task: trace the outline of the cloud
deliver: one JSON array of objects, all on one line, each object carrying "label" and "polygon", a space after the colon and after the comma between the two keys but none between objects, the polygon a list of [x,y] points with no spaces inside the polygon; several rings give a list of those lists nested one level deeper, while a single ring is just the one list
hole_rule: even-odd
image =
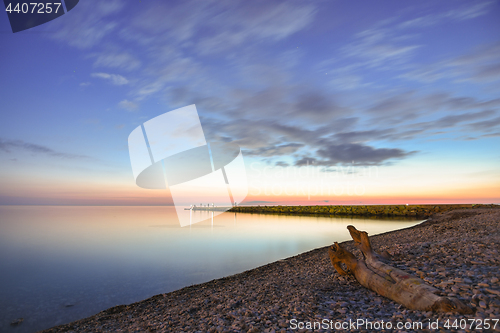
[{"label": "cloud", "polygon": [[[482,110],[484,111],[471,112],[467,112],[460,114],[456,114],[445,116],[435,120],[409,124],[405,126],[413,129],[406,134],[410,137],[405,138],[405,132],[400,132],[388,135],[386,139],[393,140],[411,139],[417,135],[425,135],[429,137],[434,135],[441,134],[456,130],[458,128],[463,128],[465,131],[473,127],[478,131],[489,131],[490,127],[486,124],[492,121],[495,123],[494,119],[482,122],[475,123],[471,122],[473,121],[490,117],[496,115],[497,112],[490,110]],[[438,133],[434,131],[438,129]]]},{"label": "cloud", "polygon": [[478,46],[467,54],[431,64],[419,67],[406,73],[401,74],[399,77],[425,83],[429,83],[444,79],[453,80],[456,82],[464,82],[468,81],[476,83],[487,83],[500,80],[500,59],[497,54],[500,54],[500,42],[495,42]]},{"label": "cloud", "polygon": [[451,74],[457,78],[463,80],[468,80],[479,83],[496,81],[500,80],[500,59],[497,54],[500,54],[500,42],[496,42],[494,43],[482,45],[478,47],[473,51],[465,55],[453,59],[446,64],[450,69]]},{"label": "cloud", "polygon": [[[500,99],[480,100],[466,96],[456,96],[446,93],[423,94],[416,91],[396,92],[368,101],[360,108],[355,109],[356,114],[365,113],[365,117],[351,117],[337,110],[351,109],[337,106],[328,96],[322,96],[321,90],[316,93],[291,94],[296,91],[292,89],[276,91],[258,92],[258,97],[252,96],[250,91],[238,94],[245,102],[225,114],[224,121],[215,121],[205,118],[202,122],[207,131],[207,136],[213,136],[216,140],[235,141],[244,149],[246,155],[267,158],[283,156],[294,156],[296,165],[314,162],[318,165],[330,166],[354,161],[366,165],[380,165],[390,163],[394,160],[408,158],[418,151],[390,147],[391,143],[423,137],[430,137],[456,130],[457,126],[482,128],[488,133],[491,129],[490,121],[483,123],[472,123],[475,121],[490,118],[498,114],[495,108],[500,106]],[[316,113],[318,121],[315,126],[304,126],[304,119],[308,119]],[[178,96],[190,95],[189,89],[178,89]]]},{"label": "cloud", "polygon": [[[270,158],[280,156],[292,156],[302,155],[295,158],[294,165],[303,165],[314,162],[318,165],[330,166],[345,163],[355,162],[370,165],[386,164],[389,160],[405,158],[416,152],[393,148],[375,148],[365,142],[385,140],[390,141],[395,139],[398,135],[403,136],[413,135],[420,131],[403,131],[399,132],[395,129],[356,131],[339,131],[342,127],[333,128],[329,124],[313,129],[262,120],[250,120],[243,122],[235,119],[228,120],[224,123],[217,122],[213,123],[208,122],[207,132],[219,132],[219,139],[223,137],[230,141],[234,141],[245,149],[245,155],[250,156]],[[309,151],[308,156],[304,156],[303,151]]]},{"label": "cloud", "polygon": [[485,110],[480,112],[470,112],[462,114],[456,115],[452,115],[446,116],[434,122],[433,121],[434,126],[438,128],[442,128],[451,127],[463,122],[474,120],[491,116],[497,114],[491,110]]},{"label": "cloud", "polygon": [[38,154],[44,154],[49,156],[62,158],[67,159],[87,159],[91,157],[87,157],[89,156],[67,153],[59,152],[52,149],[48,147],[37,144],[27,142],[20,140],[8,140],[0,139],[0,151],[8,153],[23,151]]},{"label": "cloud", "polygon": [[449,71],[449,67],[448,67],[443,63],[439,64],[431,64],[414,66],[415,69],[405,73],[400,74],[397,78],[401,78],[428,84],[439,80],[447,78],[454,77],[455,75]]},{"label": "cloud", "polygon": [[132,101],[125,99],[118,103],[119,107],[126,109],[129,111],[135,111],[138,109],[139,105],[136,103]]},{"label": "cloud", "polygon": [[[91,75],[118,85],[130,84],[129,99],[120,98],[119,107],[132,111],[139,110],[138,103],[149,98],[163,99],[171,108],[192,104],[197,105],[208,140],[236,141],[250,156],[265,158],[272,163],[281,159],[293,164],[287,155],[299,162],[304,158],[310,158],[321,164],[332,165],[354,161],[367,164],[383,164],[410,156],[416,152],[398,148],[394,142],[435,135],[437,130],[447,133],[453,128],[487,127],[481,121],[494,117],[499,101],[477,99],[443,92],[425,93],[419,87],[403,80],[432,82],[443,79],[489,82],[499,76],[498,46],[489,46],[464,56],[424,65],[416,63],[419,59],[441,59],[441,53],[429,58],[424,45],[428,41],[410,29],[428,27],[445,22],[468,20],[483,15],[492,7],[487,3],[469,5],[431,15],[404,17],[407,13],[376,24],[353,36],[347,35],[334,44],[332,57],[315,68],[313,51],[295,42],[306,41],[304,32],[315,24],[315,31],[323,31],[320,2],[288,1],[214,1],[187,0],[183,2],[147,2],[125,21],[115,16],[122,8],[114,2],[114,9],[91,19],[105,34],[92,40],[77,36],[81,47],[91,47],[99,43],[101,49],[87,56],[95,66],[130,71],[126,78],[118,74],[96,73]],[[319,66],[322,74],[320,79],[311,78]],[[87,21],[82,22],[84,28],[89,28]],[[346,46],[344,38],[352,38]],[[112,24],[108,32],[105,24]]]},{"label": "cloud", "polygon": [[[202,1],[186,1],[175,4],[173,2],[167,3],[156,3],[149,5],[146,9],[139,12],[132,21],[132,27],[136,29],[127,30],[126,33],[130,34],[133,30],[140,34],[132,37],[142,39],[142,35],[161,35],[165,38],[172,39],[173,42],[179,42],[184,41],[192,37],[195,33],[198,24],[204,24],[212,12],[210,1],[200,2]],[[146,41],[152,41],[150,38]]]},{"label": "cloud", "polygon": [[500,42],[494,42],[496,43],[484,44],[477,47],[471,52],[461,56],[457,57],[450,61],[450,66],[466,66],[473,65],[478,63],[495,61],[498,60],[498,55],[500,51]]},{"label": "cloud", "polygon": [[337,71],[330,71],[328,74],[335,77],[329,82],[337,89],[344,90],[351,90],[359,88],[364,86],[368,86],[370,84],[363,83],[361,75],[351,74],[345,74],[335,75]]},{"label": "cloud", "polygon": [[255,155],[267,157],[270,157],[282,155],[289,155],[294,153],[301,148],[304,147],[304,144],[296,143],[283,144],[283,145],[263,147],[258,149],[247,151],[246,150],[245,155],[253,156]]},{"label": "cloud", "polygon": [[[203,90],[203,95],[198,99],[207,104],[215,102],[220,91],[210,92],[211,87],[219,87],[226,78],[214,73],[201,56],[229,51],[231,55],[224,54],[225,58],[231,56],[236,63],[231,70],[249,69],[251,73],[256,74],[255,68],[257,63],[250,53],[256,51],[261,43],[271,43],[285,39],[306,28],[312,23],[317,10],[315,4],[298,1],[270,1],[256,0],[250,4],[246,1],[209,1],[190,0],[183,2],[156,2],[146,4],[125,21],[115,14],[123,12],[124,2],[111,1],[106,5],[89,1],[80,11],[74,22],[63,21],[59,30],[69,31],[55,37],[74,46],[86,49],[99,46],[103,49],[85,56],[94,59],[94,66],[133,71],[140,68],[141,72],[134,72],[133,85],[134,90],[129,93],[137,101],[157,96],[164,96],[170,88],[188,84],[193,93]],[[130,81],[122,76],[104,76],[105,73],[94,73],[118,86]],[[261,78],[275,80],[280,71],[268,72],[277,66],[270,65],[263,68]],[[287,59],[287,66],[297,62],[298,52],[284,52],[282,58]],[[141,46],[133,52],[123,47],[132,43]],[[90,13],[92,7],[99,8],[99,13]]]},{"label": "cloud", "polygon": [[309,91],[299,95],[294,103],[293,108],[295,114],[312,119],[323,121],[325,117],[329,117],[349,114],[349,109],[341,107],[330,97],[319,92]]},{"label": "cloud", "polygon": [[239,144],[242,148],[256,150],[250,154],[257,155],[261,153],[269,156],[268,152],[274,147],[282,146],[277,151],[284,150],[298,150],[300,144],[310,145],[315,143],[318,138],[330,131],[327,127],[314,130],[308,129],[298,126],[284,124],[277,122],[264,119],[256,120],[227,119],[223,122],[212,122],[204,121],[203,126],[208,130],[206,134],[212,136],[215,132],[219,136],[229,138]]},{"label": "cloud", "polygon": [[281,2],[259,1],[239,1],[228,7],[224,8],[212,25],[218,32],[201,40],[199,44],[199,51],[202,53],[218,53],[246,43],[267,40],[274,41],[283,39],[307,27],[312,21],[316,10],[314,6],[297,1]]},{"label": "cloud", "polygon": [[500,78],[500,62],[497,63],[488,65],[484,65],[482,68],[478,68],[475,73],[472,73],[471,78],[471,80],[482,82],[486,82],[499,80]]},{"label": "cloud", "polygon": [[282,161],[279,161],[275,163],[275,166],[280,167],[286,167],[291,166],[287,163]]},{"label": "cloud", "polygon": [[356,40],[352,43],[343,48],[344,57],[357,59],[362,62],[357,66],[366,67],[383,67],[388,65],[392,68],[397,65],[408,62],[414,54],[417,49],[422,45],[402,45],[401,40],[405,41],[405,39],[395,35],[393,31],[389,29],[377,27],[366,30],[356,35]]},{"label": "cloud", "polygon": [[473,19],[488,13],[489,9],[492,5],[495,5],[495,1],[487,1],[464,7],[452,10],[444,14],[445,17],[447,17],[458,20],[464,20]]},{"label": "cloud", "polygon": [[[316,152],[322,158],[321,160],[315,159],[314,164],[318,165],[331,166],[339,164],[345,164],[355,162],[356,164],[369,165],[377,165],[382,164],[388,160],[393,159],[400,159],[416,153],[416,151],[407,152],[401,149],[391,148],[375,148],[371,146],[361,144],[350,143],[346,144],[328,144]],[[300,159],[297,163],[301,161]]]},{"label": "cloud", "polygon": [[97,44],[112,32],[116,28],[118,23],[110,19],[110,16],[119,12],[122,8],[124,3],[119,0],[100,1],[98,0],[89,0],[80,2],[76,10],[72,11],[70,15],[64,15],[59,18],[51,22],[57,31],[50,36],[53,38],[64,41],[71,45],[81,49],[87,49]]},{"label": "cloud", "polygon": [[[393,78],[402,78],[425,83],[429,83],[443,79],[460,80],[464,79],[479,82],[489,82],[498,80],[500,76],[500,68],[497,55],[494,62],[480,66],[474,63],[474,68],[464,68],[450,64],[451,59],[433,64],[417,64],[418,55],[422,54],[424,58],[429,56],[424,53],[428,50],[427,39],[420,39],[418,43],[416,41],[424,31],[423,29],[448,22],[459,22],[476,18],[486,14],[494,8],[494,2],[490,1],[471,4],[467,4],[448,11],[443,11],[427,15],[412,17],[401,22],[401,18],[409,14],[404,12],[397,16],[378,22],[371,27],[355,35],[354,40],[342,48],[340,54],[336,54],[334,58],[328,59],[321,62],[321,71],[335,77],[331,80],[332,88],[344,90],[357,89],[372,86],[376,87],[380,85],[379,81],[367,75],[370,69],[381,70],[388,72],[400,72]],[[369,77],[373,82],[365,81]],[[498,51],[491,53],[498,55]],[[390,80],[387,75],[385,80]],[[388,83],[393,86],[393,82]]]},{"label": "cloud", "polygon": [[184,57],[176,51],[166,57],[162,57],[161,54],[156,54],[153,62],[152,60],[145,70],[149,74],[145,78],[138,81],[137,87],[134,93],[136,99],[141,100],[152,96],[158,93],[166,94],[169,87],[183,86],[189,84],[190,90],[199,86],[203,86],[203,90],[208,91],[209,84],[213,84],[214,78],[210,79],[204,67],[197,61],[190,57]]},{"label": "cloud", "polygon": [[[352,117],[353,110],[340,104],[337,100],[336,95],[331,93],[329,94],[319,88],[315,89],[308,87],[288,85],[289,84],[279,82],[261,90],[233,90],[231,98],[226,104],[235,106],[231,113],[236,110],[242,115],[246,116],[267,118],[268,123],[276,123],[276,126],[282,126],[291,121],[301,121],[303,125],[317,126],[325,123],[325,119],[335,128],[345,126],[351,126],[357,121],[356,117]],[[286,131],[285,127],[281,128]]]},{"label": "cloud", "polygon": [[[194,49],[198,54],[213,54],[227,51],[236,52],[235,46],[247,48],[257,42],[282,40],[302,30],[312,23],[316,9],[314,5],[300,1],[270,1],[256,0],[251,2],[245,1],[204,1],[192,0],[175,4],[171,2],[163,4],[157,3],[151,5],[145,10],[139,13],[132,22],[134,29],[124,29],[124,35],[132,39],[149,44],[178,45],[184,48]],[[151,34],[162,36],[154,39],[150,38]]]},{"label": "cloud", "polygon": [[398,25],[398,27],[403,29],[412,28],[421,28],[428,27],[443,23],[447,21],[460,21],[472,19],[479,17],[488,13],[489,9],[494,3],[493,1],[486,1],[488,2],[477,3],[473,5],[467,5],[445,12],[435,14],[431,14],[411,19],[403,22]]},{"label": "cloud", "polygon": [[[322,88],[293,84],[287,75],[286,68],[268,70],[268,65],[245,64],[239,68],[244,75],[247,86],[232,87],[213,81],[211,85],[220,89],[212,97],[207,92],[187,84],[173,85],[167,90],[169,102],[183,104],[196,103],[202,117],[202,123],[208,137],[213,140],[234,141],[240,145],[248,156],[265,158],[275,163],[272,157],[289,156],[296,159],[295,163],[306,163],[303,158],[313,159],[318,163],[326,165],[350,163],[349,159],[368,165],[378,165],[409,157],[416,153],[415,149],[401,149],[394,146],[394,142],[438,135],[437,130],[447,133],[458,126],[463,127],[474,121],[485,119],[494,115],[495,109],[500,103],[498,99],[481,100],[467,96],[454,95],[445,92],[423,93],[416,89],[404,91],[397,89],[366,96],[361,100],[352,102],[335,92],[327,91]],[[367,34],[363,38],[370,38],[370,43],[382,42],[386,36],[383,32],[380,36]]]},{"label": "cloud", "polygon": [[475,122],[470,124],[467,126],[473,130],[480,131],[489,131],[496,128],[500,125],[500,116],[498,117],[485,121]]},{"label": "cloud", "polygon": [[414,28],[418,27],[419,28],[431,26],[436,24],[440,21],[438,16],[434,15],[428,15],[426,16],[419,17],[412,19],[408,20],[399,24],[399,28],[404,28],[402,29],[410,28]]},{"label": "cloud", "polygon": [[[371,122],[375,124],[379,124],[383,122],[393,124],[408,123],[420,117],[428,115],[432,115],[440,111],[451,112],[479,110],[484,111],[483,116],[492,111],[483,110],[486,108],[494,108],[499,106],[500,101],[496,99],[481,101],[471,97],[457,96],[453,96],[447,93],[436,93],[425,95],[420,94],[415,91],[407,91],[381,98],[375,101],[373,105],[367,108],[367,114],[372,117]],[[456,117],[451,116],[444,119],[442,124],[446,123],[453,119],[458,119],[464,115],[459,115]]]},{"label": "cloud", "polygon": [[335,133],[335,134],[331,136],[333,142],[340,143],[348,143],[361,142],[365,142],[373,140],[377,140],[377,141],[389,138],[391,133],[395,133],[393,129],[385,129],[381,130],[375,130],[355,131]]},{"label": "cloud", "polygon": [[494,133],[482,135],[482,137],[488,137],[486,138],[493,137],[500,137],[500,132],[495,132],[497,133]]},{"label": "cloud", "polygon": [[366,113],[370,118],[371,124],[378,124],[382,123],[394,125],[407,122],[416,119],[423,110],[424,110],[423,105],[429,106],[438,103],[430,99],[424,100],[426,99],[419,95],[414,91],[407,91],[385,96],[381,96],[366,108]]},{"label": "cloud", "polygon": [[124,77],[120,75],[115,74],[101,73],[92,73],[91,76],[97,78],[101,78],[107,80],[109,80],[112,84],[117,85],[124,85],[129,83],[129,81]]},{"label": "cloud", "polygon": [[96,58],[94,65],[96,67],[103,67],[118,68],[123,69],[129,71],[139,68],[141,65],[141,61],[127,52],[114,52],[104,51],[104,52],[97,54],[90,55]]}]

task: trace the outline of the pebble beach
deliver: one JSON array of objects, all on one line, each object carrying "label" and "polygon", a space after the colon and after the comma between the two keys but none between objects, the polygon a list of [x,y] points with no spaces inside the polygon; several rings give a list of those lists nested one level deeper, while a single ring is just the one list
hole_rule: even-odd
[{"label": "pebble beach", "polygon": [[[392,256],[390,264],[411,274],[442,290],[442,294],[458,298],[475,310],[474,315],[412,311],[361,286],[352,276],[344,277],[336,273],[328,258],[328,247],[317,249],[228,277],[184,288],[170,293],[157,295],[141,302],[114,307],[87,318],[43,331],[48,332],[305,332],[353,331],[358,332],[378,331],[383,332],[500,332],[500,229],[500,209],[477,209],[457,210],[433,215],[426,221],[413,227],[370,237],[374,249],[378,251],[387,250]],[[352,241],[341,243],[348,250],[360,256]]]}]

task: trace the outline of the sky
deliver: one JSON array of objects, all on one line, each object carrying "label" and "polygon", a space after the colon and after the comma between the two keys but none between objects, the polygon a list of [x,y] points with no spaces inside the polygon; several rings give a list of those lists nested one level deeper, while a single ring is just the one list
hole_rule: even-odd
[{"label": "sky", "polygon": [[258,1],[217,0],[151,1],[84,0],[64,16],[28,30],[12,34],[6,13],[0,16],[0,205],[172,205],[170,190],[146,190],[135,185],[127,144],[129,133],[147,120],[187,105],[196,104],[205,136],[209,142],[234,142],[241,147],[246,167],[249,194],[243,204],[303,204],[500,203],[500,1]]}]

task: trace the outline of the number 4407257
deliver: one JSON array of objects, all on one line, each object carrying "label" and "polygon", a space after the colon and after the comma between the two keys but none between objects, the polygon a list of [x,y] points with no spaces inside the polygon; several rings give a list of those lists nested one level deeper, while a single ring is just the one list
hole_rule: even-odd
[{"label": "number 4407257", "polygon": [[494,319],[488,318],[484,319],[473,318],[469,319],[464,319],[451,321],[449,318],[443,325],[447,330],[452,328],[457,329],[464,329],[468,328],[476,330],[483,330],[495,329],[500,319]]},{"label": "number 4407257", "polygon": [[10,13],[14,12],[21,13],[34,13],[43,14],[57,13],[61,5],[61,2],[57,3],[17,3],[13,9],[10,2],[6,8],[6,11]]}]

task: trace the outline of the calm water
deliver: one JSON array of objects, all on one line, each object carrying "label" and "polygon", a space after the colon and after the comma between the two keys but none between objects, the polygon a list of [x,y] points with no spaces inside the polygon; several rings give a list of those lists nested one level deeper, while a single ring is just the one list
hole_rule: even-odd
[{"label": "calm water", "polygon": [[[225,213],[212,219],[209,212],[194,212],[194,214],[205,214],[209,220],[188,227],[180,228],[173,207],[90,207],[0,206],[0,332],[31,332],[83,318],[113,306],[139,301],[154,295],[237,273],[274,261],[350,238],[346,226],[351,224],[372,234],[408,227],[419,222],[414,220],[380,220]],[[26,320],[18,327],[10,327],[10,322],[20,316]]]}]

